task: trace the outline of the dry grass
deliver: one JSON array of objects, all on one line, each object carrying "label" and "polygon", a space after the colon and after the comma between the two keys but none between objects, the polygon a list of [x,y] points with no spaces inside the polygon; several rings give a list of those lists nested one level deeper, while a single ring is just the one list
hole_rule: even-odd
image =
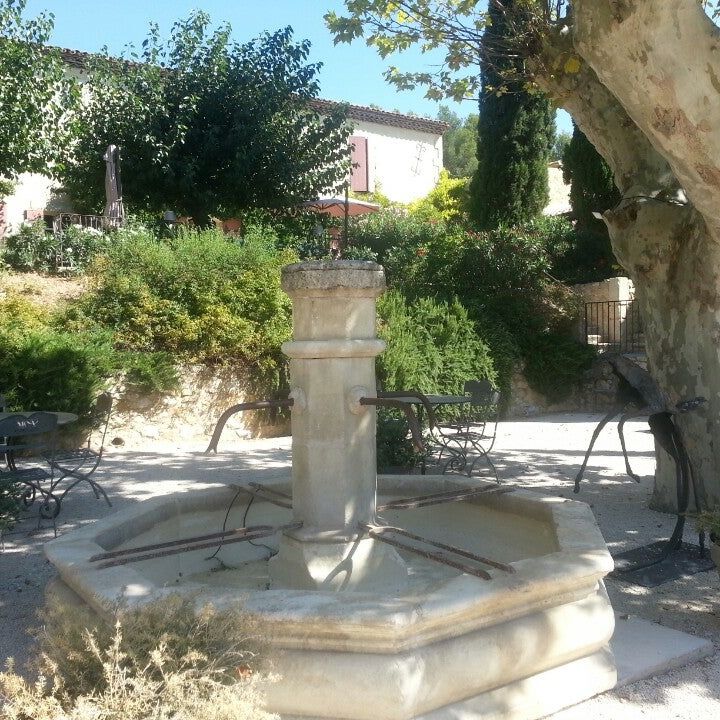
[{"label": "dry grass", "polygon": [[32,302],[43,306],[49,310],[61,309],[71,301],[81,296],[86,290],[86,280],[82,277],[69,277],[47,276],[36,273],[4,272],[0,271],[0,299],[7,294],[18,294]]},{"label": "dry grass", "polygon": [[11,665],[0,677],[0,719],[5,720],[269,720],[275,717],[263,710],[259,683],[266,678],[261,671],[259,647],[253,622],[240,610],[217,611],[208,606],[196,613],[193,599],[174,596],[134,610],[116,611],[114,628],[98,619],[88,622],[88,612],[54,603],[45,610],[45,624],[39,635],[41,651],[36,664],[38,682],[30,683],[15,673]]}]

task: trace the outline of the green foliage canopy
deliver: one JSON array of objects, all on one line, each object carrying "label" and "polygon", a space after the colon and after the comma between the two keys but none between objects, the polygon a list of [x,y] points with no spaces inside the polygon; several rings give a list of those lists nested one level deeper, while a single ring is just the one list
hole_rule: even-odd
[{"label": "green foliage canopy", "polygon": [[572,137],[562,153],[564,182],[571,184],[570,198],[574,219],[582,226],[593,226],[598,222],[593,216],[594,211],[601,213],[616,205],[620,199],[620,194],[614,183],[612,171],[580,129],[574,125]]},{"label": "green foliage canopy", "polygon": [[74,124],[70,119],[69,111],[74,108],[78,97],[78,90],[75,82],[65,76],[65,67],[59,52],[44,46],[50,36],[53,26],[53,15],[41,14],[33,19],[25,19],[26,0],[0,0],[0,177],[11,178],[23,172],[56,173],[62,169],[58,163],[61,149],[66,146],[74,131]]},{"label": "green foliage canopy", "polygon": [[563,154],[563,179],[571,184],[570,200],[577,230],[576,257],[576,267],[585,269],[583,281],[601,280],[613,275],[616,260],[613,253],[607,228],[602,220],[595,218],[593,213],[601,213],[615,206],[620,201],[620,194],[614,183],[612,171],[579,128],[575,125],[572,137]]},{"label": "green foliage canopy", "polygon": [[88,69],[91,91],[82,116],[81,134],[62,178],[73,199],[86,210],[102,207],[105,167],[101,157],[110,142],[121,147],[124,200],[135,210],[161,211],[171,209],[204,224],[209,217],[234,217],[249,208],[289,206],[336,188],[346,175],[349,161],[344,109],[336,109],[322,116],[311,106],[319,91],[318,76],[320,64],[308,63],[309,41],[295,42],[289,27],[241,45],[231,41],[229,25],[210,31],[208,15],[198,12],[174,25],[168,42],[164,44],[153,26],[140,51],[120,60],[101,55],[92,60]]}]

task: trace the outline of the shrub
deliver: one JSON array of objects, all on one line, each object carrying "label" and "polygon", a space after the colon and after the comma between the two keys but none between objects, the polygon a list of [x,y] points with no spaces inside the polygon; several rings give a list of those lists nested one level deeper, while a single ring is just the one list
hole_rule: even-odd
[{"label": "shrub", "polygon": [[445,232],[444,224],[427,222],[397,209],[389,209],[351,220],[350,236],[352,245],[367,247],[378,256],[377,262],[385,265],[390,284],[394,282],[395,267],[388,263],[388,257],[400,248],[418,248],[440,236]]},{"label": "shrub", "polygon": [[78,270],[84,270],[93,257],[97,254],[106,251],[116,240],[116,234],[112,232],[103,232],[90,228],[84,228],[74,225],[67,228],[60,234],[56,235],[46,229],[43,221],[39,220],[33,223],[23,225],[18,233],[7,238],[4,254],[4,261],[14,269],[27,271],[32,270],[52,273],[68,266]]},{"label": "shrub", "polygon": [[[377,357],[377,375],[380,386],[385,390],[418,390],[426,394],[449,393],[461,393],[465,380],[486,378],[494,380],[496,376],[487,346],[478,335],[464,308],[456,301],[445,303],[423,298],[410,303],[398,291],[390,291],[378,300],[379,336],[387,342],[387,349]],[[407,437],[407,420],[398,411],[382,410],[378,415],[378,432],[377,443],[379,467],[407,464],[414,454],[412,446]]]},{"label": "shrub", "polygon": [[411,204],[409,208],[409,214],[419,220],[428,221],[456,223],[466,220],[469,200],[468,187],[470,181],[466,178],[451,178],[447,170],[443,169],[440,173],[440,177],[436,186],[427,196]]},{"label": "shrub", "polygon": [[146,234],[133,238],[114,248],[92,268],[94,288],[80,304],[79,312],[103,326],[114,328],[117,347],[127,350],[170,353],[177,357],[202,362],[226,362],[240,360],[257,369],[257,375],[277,386],[284,367],[279,345],[290,335],[290,302],[280,288],[280,268],[297,257],[290,251],[276,251],[277,235],[263,228],[250,226],[242,240],[228,238],[215,231],[186,231],[170,241],[160,241]]},{"label": "shrub", "polygon": [[487,346],[479,336],[466,311],[458,301],[438,302],[430,298],[421,298],[409,303],[398,291],[390,291],[380,298],[378,304],[379,336],[387,342],[387,349],[378,356],[377,365],[378,380],[385,390],[404,390],[415,389],[428,394],[441,393],[461,393],[465,380],[486,378],[495,380],[495,373]]},{"label": "shrub", "polygon": [[[389,276],[397,287],[410,299],[433,297],[448,303],[455,298],[463,306],[489,346],[501,390],[508,387],[512,367],[518,359],[533,362],[529,355],[535,353],[534,339],[542,336],[567,338],[566,348],[577,346],[569,337],[573,324],[579,316],[583,304],[570,290],[552,276],[554,254],[564,253],[572,228],[567,221],[560,219],[539,219],[515,228],[502,227],[488,232],[467,231],[442,224],[433,225],[424,242],[398,246],[387,255],[386,265]],[[546,363],[532,365],[537,369],[528,379],[537,390],[544,391],[551,387],[552,381],[541,380],[543,367],[549,374],[552,368]],[[571,364],[563,370],[577,380],[580,376],[579,365]],[[555,354],[555,362],[563,363]]]},{"label": "shrub", "polygon": [[209,606],[197,613],[192,599],[171,596],[137,610],[120,612],[114,629],[98,622],[88,624],[88,613],[56,604],[45,614],[46,625],[40,636],[42,650],[38,663],[41,673],[38,682],[31,685],[11,670],[0,674],[0,715],[9,720],[82,720],[120,718],[124,720],[173,720],[189,717],[199,720],[268,720],[274,716],[263,711],[257,685],[259,669],[255,629],[245,614],[236,610],[215,611]]},{"label": "shrub", "polygon": [[569,336],[556,333],[545,333],[531,336],[523,346],[525,360],[524,369],[525,378],[532,387],[553,401],[560,401],[569,396],[584,371],[588,370],[595,355],[595,350],[574,340]]},{"label": "shrub", "polygon": [[52,409],[83,414],[89,410],[105,379],[111,374],[114,363],[110,333],[78,333],[54,329],[51,316],[37,306],[24,299],[12,295],[0,303],[0,375],[9,407],[30,410]]},{"label": "shrub", "polygon": [[55,254],[52,236],[47,232],[43,221],[39,220],[31,223],[24,223],[18,232],[5,238],[5,247],[3,253],[3,261],[12,268],[20,271],[39,270],[49,271],[55,267]]}]

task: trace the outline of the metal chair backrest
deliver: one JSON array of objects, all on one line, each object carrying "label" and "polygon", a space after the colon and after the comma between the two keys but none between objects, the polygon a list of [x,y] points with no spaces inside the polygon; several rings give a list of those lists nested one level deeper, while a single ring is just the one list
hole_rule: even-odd
[{"label": "metal chair backrest", "polygon": [[[99,445],[99,452],[102,453],[104,445],[113,403],[113,396],[108,392],[104,392],[97,397],[92,413],[94,423],[96,428],[101,428],[102,432]],[[90,444],[93,434],[91,431],[91,437],[88,438],[88,445]]]},{"label": "metal chair backrest", "polygon": [[471,404],[475,406],[494,406],[498,404],[500,399],[500,393],[495,389],[490,381],[486,380],[472,380],[464,382],[464,392],[472,397]]},{"label": "metal chair backrest", "polygon": [[12,439],[12,453],[17,453],[54,451],[58,417],[54,414],[46,412],[36,412],[29,415],[25,414],[13,414],[0,421],[0,437],[7,437]]}]

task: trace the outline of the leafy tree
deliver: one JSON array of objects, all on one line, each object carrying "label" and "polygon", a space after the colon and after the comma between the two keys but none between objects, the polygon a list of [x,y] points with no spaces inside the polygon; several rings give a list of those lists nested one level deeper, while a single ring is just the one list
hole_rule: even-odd
[{"label": "leafy tree", "polygon": [[[610,167],[622,201],[603,215],[616,257],[633,280],[644,323],[649,362],[664,393],[673,402],[698,395],[709,399],[702,410],[675,416],[687,443],[701,503],[720,505],[720,424],[709,421],[720,414],[720,361],[716,339],[720,334],[720,284],[717,279],[720,255],[720,107],[717,101],[720,71],[717,49],[718,2],[647,0],[604,2],[593,0],[522,0],[528,20],[514,26],[503,53],[521,59],[524,81],[545,91],[557,106],[567,110]],[[436,72],[403,72],[391,66],[385,76],[400,89],[425,83],[432,98],[473,96],[479,87],[478,62],[493,51],[485,46],[483,32],[489,16],[484,6],[474,0],[346,0],[346,16],[330,13],[325,17],[338,42],[364,36],[384,57],[413,45],[443,55]],[[675,479],[662,458],[656,481],[655,505],[671,507],[675,500]],[[510,5],[504,0],[489,0],[489,6],[504,9]]]},{"label": "leafy tree", "polygon": [[473,175],[477,167],[477,128],[478,118],[477,114],[471,114],[464,120],[446,106],[440,106],[437,116],[438,120],[448,123],[450,127],[443,136],[443,165],[452,178],[468,178]]},{"label": "leafy tree", "polygon": [[231,41],[229,24],[210,32],[208,15],[198,12],[174,25],[167,45],[160,40],[157,27],[152,28],[140,51],[119,60],[104,56],[94,58],[89,67],[90,96],[82,118],[82,131],[64,175],[64,184],[78,204],[91,210],[102,206],[104,167],[101,156],[110,142],[122,147],[122,176],[125,202],[134,208],[156,212],[171,209],[205,223],[210,216],[231,217],[248,208],[288,206],[334,188],[344,179],[348,168],[347,131],[342,108],[321,117],[310,105],[319,92],[318,75],[321,65],[308,63],[309,41],[295,42],[289,27],[240,45]]},{"label": "leafy tree", "polygon": [[481,60],[482,86],[479,103],[478,140],[477,151],[478,165],[470,187],[470,213],[482,228],[521,224],[540,215],[549,198],[547,165],[554,138],[554,120],[549,101],[541,93],[525,91],[521,60],[504,51],[517,23],[523,23],[528,14],[521,0],[511,0],[502,8],[490,3],[487,26],[482,40],[488,51]]},{"label": "leafy tree", "polygon": [[551,160],[556,161],[562,161],[565,150],[570,143],[572,137],[572,133],[564,132],[557,132],[555,138],[551,152]]},{"label": "leafy tree", "polygon": [[[65,68],[59,52],[45,47],[53,27],[53,15],[41,14],[35,19],[26,19],[23,14],[28,0],[0,0],[0,177],[12,178],[23,172],[53,173],[61,168],[57,165],[60,149],[65,147],[74,129],[67,112],[74,107],[78,95],[74,81],[65,77]],[[6,187],[0,192],[4,193],[10,188]]]}]

